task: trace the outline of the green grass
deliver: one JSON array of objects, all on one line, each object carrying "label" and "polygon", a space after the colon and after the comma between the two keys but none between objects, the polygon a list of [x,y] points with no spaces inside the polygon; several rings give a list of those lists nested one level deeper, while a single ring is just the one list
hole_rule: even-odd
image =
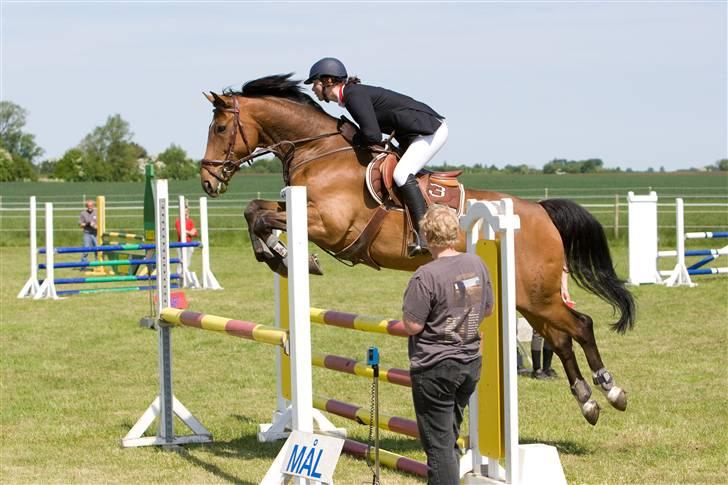
[{"label": "green grass", "polygon": [[[142,293],[106,294],[73,297],[60,301],[27,301],[14,298],[27,277],[27,248],[0,247],[0,480],[4,483],[259,483],[281,444],[259,444],[256,439],[257,425],[269,421],[275,404],[273,347],[189,329],[173,330],[174,393],[214,434],[215,444],[188,446],[176,453],[151,448],[121,449],[118,443],[158,393],[156,334],[137,325],[138,318],[149,313],[149,295]],[[629,406],[625,414],[612,409],[601,395],[595,396],[604,408],[598,426],[590,427],[581,416],[561,371],[557,381],[537,381],[519,377],[521,442],[544,442],[557,446],[569,483],[725,483],[728,463],[727,412],[728,277],[699,278],[699,286],[691,289],[644,286],[634,288],[639,310],[636,328],[623,337],[608,331],[612,311],[596,298],[571,285],[578,309],[594,316],[596,334],[605,363],[629,394]],[[272,276],[264,266],[255,262],[248,244],[240,243],[212,247],[212,265],[225,291],[186,291],[192,310],[273,324]],[[398,317],[408,274],[390,271],[376,272],[365,267],[347,268],[322,254],[326,276],[311,279],[311,305],[383,316]],[[313,339],[316,350],[362,358],[370,344],[381,348],[382,366],[407,367],[405,339],[313,326]],[[368,403],[369,382],[365,379],[314,369],[315,392],[362,405]],[[413,418],[409,389],[382,384],[382,412]],[[372,480],[364,462],[343,456],[336,473],[337,483],[356,484]],[[424,458],[416,442],[384,431],[383,446],[416,459]],[[366,440],[367,428],[333,417],[334,422],[349,429],[354,439]],[[419,483],[415,478],[385,470],[382,483]],[[613,247],[618,269],[626,273],[626,248],[620,244]],[[579,350],[581,369],[588,368]]]}]

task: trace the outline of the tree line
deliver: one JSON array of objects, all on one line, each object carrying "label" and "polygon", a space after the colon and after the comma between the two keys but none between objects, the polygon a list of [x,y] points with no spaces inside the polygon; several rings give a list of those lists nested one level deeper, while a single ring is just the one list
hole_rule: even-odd
[{"label": "tree line", "polygon": [[[143,179],[145,164],[154,164],[158,177],[172,179],[190,179],[198,176],[197,163],[188,157],[186,151],[176,144],[172,144],[162,152],[153,156],[143,147],[134,141],[129,124],[118,114],[109,116],[104,124],[93,129],[74,147],[67,150],[59,160],[41,160],[44,150],[37,145],[34,134],[24,132],[28,111],[11,101],[0,101],[0,181],[36,180],[40,177],[68,181],[137,181]],[[510,164],[500,168],[495,165],[476,164],[472,165],[444,163],[440,165],[428,165],[429,170],[440,171],[460,169],[467,173],[544,174],[578,174],[612,172],[622,172],[621,168],[605,168],[602,159],[595,158],[584,160],[553,159],[539,169],[524,164],[514,165]],[[250,173],[280,173],[282,169],[281,161],[273,157],[256,159],[252,166],[245,166],[240,170]],[[728,171],[728,159],[721,159],[701,170]],[[630,167],[623,172],[632,172]],[[647,172],[656,172],[650,167]],[[659,171],[664,172],[664,168],[660,166]]]}]

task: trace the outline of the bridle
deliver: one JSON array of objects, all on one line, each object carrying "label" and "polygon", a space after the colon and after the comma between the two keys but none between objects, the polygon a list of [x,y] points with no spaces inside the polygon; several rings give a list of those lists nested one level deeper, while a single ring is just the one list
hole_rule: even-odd
[{"label": "bridle", "polygon": [[[236,96],[232,96],[233,107],[215,107],[223,111],[232,113],[234,118],[226,155],[224,160],[201,159],[201,167],[219,182],[218,192],[222,193],[226,190],[229,182],[234,175],[245,163],[252,164],[256,158],[271,153],[275,155],[282,161],[284,169],[284,179],[287,184],[292,171],[309,162],[340,151],[354,149],[350,146],[337,149],[298,163],[295,167],[289,167],[298,146],[313,141],[340,134],[338,131],[295,140],[284,140],[262,148],[258,146],[251,148],[241,122],[239,103]],[[248,154],[236,160],[233,159],[235,145],[239,131]],[[210,169],[214,167],[221,167],[219,174]]]}]

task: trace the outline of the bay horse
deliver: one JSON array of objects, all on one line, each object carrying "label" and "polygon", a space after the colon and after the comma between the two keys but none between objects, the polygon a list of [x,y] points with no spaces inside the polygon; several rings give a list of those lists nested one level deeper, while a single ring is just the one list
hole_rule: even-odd
[{"label": "bay horse", "polygon": [[[245,83],[241,91],[226,90],[223,95],[205,94],[214,107],[205,154],[200,169],[202,187],[210,197],[222,195],[240,166],[264,153],[273,153],[282,161],[285,185],[307,186],[309,239],[322,249],[343,259],[348,255],[341,252],[357,240],[380,205],[369,193],[365,185],[365,172],[372,153],[354,148],[337,130],[338,120],[325,112],[289,74],[269,76]],[[532,202],[503,193],[466,189],[465,199],[492,200],[510,197],[521,223],[515,237],[516,263],[517,309],[551,345],[560,359],[582,414],[591,425],[597,424],[601,406],[592,398],[591,388],[580,372],[572,345],[574,340],[582,347],[592,374],[593,382],[605,395],[612,406],[624,412],[627,404],[626,392],[618,386],[603,364],[595,339],[592,318],[567,306],[562,298],[562,272],[566,267],[579,285],[609,303],[620,317],[611,327],[620,334],[633,327],[635,319],[635,300],[615,273],[603,228],[589,212],[572,201],[555,199]],[[285,247],[272,233],[273,229],[286,230],[285,202],[270,200],[252,200],[244,211],[256,259],[267,264],[274,271],[285,274]],[[408,258],[406,249],[409,232],[403,210],[388,210],[369,248],[370,266],[412,271],[430,260],[429,254]],[[311,258],[310,271],[319,272],[318,262]],[[459,250],[464,251],[464,239],[461,235]]]}]

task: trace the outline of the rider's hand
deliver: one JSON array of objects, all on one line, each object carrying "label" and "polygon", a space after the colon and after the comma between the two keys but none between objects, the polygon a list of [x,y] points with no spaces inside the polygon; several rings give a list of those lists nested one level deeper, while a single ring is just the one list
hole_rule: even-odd
[{"label": "rider's hand", "polygon": [[337,129],[341,134],[348,142],[353,144],[353,139],[357,132],[356,126],[343,115],[338,121],[337,125]]}]

